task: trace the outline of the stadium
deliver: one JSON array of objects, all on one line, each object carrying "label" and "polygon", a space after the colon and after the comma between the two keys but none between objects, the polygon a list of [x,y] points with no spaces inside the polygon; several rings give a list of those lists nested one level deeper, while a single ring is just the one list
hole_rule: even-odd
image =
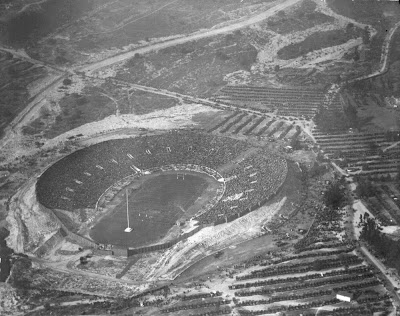
[{"label": "stadium", "polygon": [[[36,187],[36,194],[39,204],[55,214],[65,230],[93,242],[93,245],[110,245],[126,251],[128,256],[140,250],[144,252],[170,247],[179,241],[199,231],[202,227],[217,225],[232,221],[258,208],[276,194],[285,180],[287,172],[286,160],[262,148],[254,148],[246,142],[192,130],[175,130],[163,134],[108,140],[74,152],[53,164],[39,177]],[[129,224],[133,231],[127,232],[123,231]],[[85,224],[88,230],[82,229]]]}]

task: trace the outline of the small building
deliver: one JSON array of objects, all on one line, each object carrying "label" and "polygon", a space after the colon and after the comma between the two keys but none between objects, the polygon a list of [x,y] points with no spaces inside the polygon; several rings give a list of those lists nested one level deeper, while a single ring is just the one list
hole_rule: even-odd
[{"label": "small building", "polygon": [[337,299],[341,301],[347,302],[351,302],[352,298],[353,298],[353,294],[348,292],[341,291],[336,294],[336,299]]}]

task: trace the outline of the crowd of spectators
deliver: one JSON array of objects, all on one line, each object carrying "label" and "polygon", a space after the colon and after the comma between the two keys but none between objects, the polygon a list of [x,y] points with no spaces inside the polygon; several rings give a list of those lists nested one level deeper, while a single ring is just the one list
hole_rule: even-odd
[{"label": "crowd of spectators", "polygon": [[216,223],[227,222],[246,214],[265,203],[270,198],[275,195],[286,178],[287,170],[286,161],[265,151],[262,151],[243,160],[232,170],[224,174],[225,181],[226,186],[224,195],[210,212],[203,214],[197,218],[200,222],[207,224],[217,221]]},{"label": "crowd of spectators", "polygon": [[[145,170],[168,165],[190,164],[203,166],[212,170],[232,161],[242,152],[250,148],[247,143],[229,138],[222,137],[190,130],[175,130],[160,135],[156,135],[106,141],[77,151],[61,159],[45,171],[38,180],[36,191],[39,202],[48,208],[72,211],[77,209],[94,208],[98,199],[105,190],[119,180],[129,175]],[[203,213],[196,219],[207,224],[220,220],[224,221],[241,216],[249,212],[253,208],[262,204],[275,193],[286,178],[287,167],[284,159],[273,155],[266,151],[262,151],[242,161],[234,170],[222,175],[225,179],[233,178],[226,182],[226,190],[224,195],[210,211]],[[240,199],[231,199],[236,195]]]}]

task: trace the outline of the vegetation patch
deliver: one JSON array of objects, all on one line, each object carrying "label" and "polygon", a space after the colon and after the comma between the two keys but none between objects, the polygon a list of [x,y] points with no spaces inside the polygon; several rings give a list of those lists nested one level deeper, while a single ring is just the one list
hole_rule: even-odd
[{"label": "vegetation patch", "polygon": [[10,45],[17,46],[31,46],[36,44],[38,40],[62,25],[69,23],[83,15],[84,13],[92,8],[93,1],[87,0],[50,0],[48,1],[44,1],[36,6],[32,6],[23,10],[11,17],[9,17],[5,24],[5,31],[2,32],[3,37]]},{"label": "vegetation patch", "polygon": [[[112,101],[104,96],[97,93],[91,89],[87,89],[86,93],[82,94],[73,93],[62,98],[59,103],[61,111],[55,118],[55,122],[49,129],[44,132],[44,136],[47,138],[53,138],[75,128],[87,123],[103,119],[108,116],[116,113],[116,108]],[[35,122],[32,124],[40,124]]]},{"label": "vegetation patch", "polygon": [[390,267],[394,268],[398,271],[400,271],[400,264],[399,260],[400,250],[400,246],[399,242],[392,239],[385,234],[381,232],[382,228],[375,220],[375,219],[370,217],[365,212],[363,217],[361,217],[363,228],[360,237],[362,239],[369,243],[379,258],[384,259],[385,263]]},{"label": "vegetation patch", "polygon": [[177,99],[169,97],[164,95],[160,95],[144,91],[138,90],[131,90],[130,93],[129,100],[127,102],[123,102],[120,106],[120,114],[131,114],[142,115],[154,112],[155,111],[170,108],[177,105],[179,101]]},{"label": "vegetation patch", "polygon": [[320,24],[326,23],[334,21],[334,18],[326,15],[320,12],[315,12],[316,6],[314,2],[310,0],[306,0],[301,3],[299,7],[295,9],[292,13],[285,13],[285,11],[279,11],[278,14],[268,20],[267,25],[269,29],[280,34],[287,34],[296,31],[302,31]]},{"label": "vegetation patch", "polygon": [[13,58],[12,55],[5,52],[0,52],[0,72],[1,70],[0,84],[0,137],[2,136],[4,128],[24,109],[29,102],[29,94],[27,86],[36,80],[41,78],[46,75],[47,70],[43,67],[33,67],[32,63]]},{"label": "vegetation patch", "polygon": [[372,25],[376,28],[388,22],[391,23],[396,22],[397,18],[400,13],[400,7],[397,2],[383,1],[374,1],[356,0],[352,1],[344,0],[328,0],[327,2],[329,7],[335,12],[339,14],[353,19],[359,22],[367,24]]},{"label": "vegetation patch", "polygon": [[388,30],[398,21],[398,17],[400,14],[400,7],[397,2],[385,1],[371,1],[357,0],[353,1],[341,0],[327,0],[329,7],[335,12],[341,15],[351,18],[355,20],[372,26],[377,30],[377,34],[372,38],[371,43],[366,43],[370,45],[370,49],[366,53],[366,61],[374,65],[378,63],[380,59],[383,42]]},{"label": "vegetation patch", "polygon": [[340,45],[345,43],[351,39],[359,37],[361,35],[361,31],[356,28],[352,28],[348,30],[333,30],[322,32],[317,32],[311,35],[301,42],[289,45],[284,47],[277,52],[277,54],[280,59],[287,60],[296,58],[316,50],[319,50],[324,48],[329,47]]},{"label": "vegetation patch", "polygon": [[251,44],[252,38],[240,30],[233,33],[210,39],[205,39],[168,48],[162,50],[145,56],[137,55],[126,62],[125,68],[117,74],[117,78],[143,85],[166,89],[181,93],[204,97],[210,96],[219,88],[225,85],[224,78],[226,74],[241,70],[245,70],[249,71],[252,65],[257,60],[257,49]]}]

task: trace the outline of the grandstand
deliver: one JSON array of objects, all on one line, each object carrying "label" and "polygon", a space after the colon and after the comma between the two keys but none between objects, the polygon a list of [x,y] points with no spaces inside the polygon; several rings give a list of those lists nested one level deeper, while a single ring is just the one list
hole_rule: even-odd
[{"label": "grandstand", "polygon": [[250,212],[263,204],[276,193],[286,178],[287,168],[286,161],[264,150],[260,150],[254,154],[248,156],[224,171],[217,172],[223,166],[231,162],[243,152],[251,148],[247,143],[229,138],[217,136],[211,134],[185,130],[170,131],[164,134],[106,141],[77,151],[61,159],[45,171],[37,181],[36,192],[39,203],[50,209],[60,209],[72,212],[82,209],[89,208],[94,209],[98,203],[99,199],[113,184],[131,175],[137,175],[150,174],[154,169],[165,170],[176,170],[176,177],[181,178],[186,169],[202,171],[207,170],[208,175],[215,173],[215,179],[219,181],[225,178],[223,193],[206,210],[199,211],[193,218],[201,224],[218,224],[233,220]]}]

